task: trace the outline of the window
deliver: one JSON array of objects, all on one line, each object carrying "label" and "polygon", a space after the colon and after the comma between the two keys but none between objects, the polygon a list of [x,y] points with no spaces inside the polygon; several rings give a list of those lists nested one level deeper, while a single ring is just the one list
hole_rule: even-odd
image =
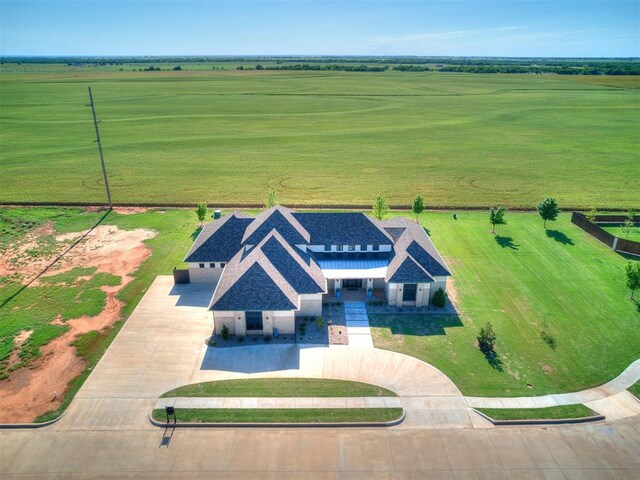
[{"label": "window", "polygon": [[221,262],[220,264],[220,268],[224,268],[226,264],[225,262]]},{"label": "window", "polygon": [[205,264],[203,263],[199,263],[199,268],[205,268]]},{"label": "window", "polygon": [[211,268],[215,268],[215,263],[209,263],[209,267]]},{"label": "window", "polygon": [[341,245],[336,245],[336,251],[343,251],[343,247],[345,246]]},{"label": "window", "polygon": [[348,245],[348,250],[351,251],[355,251],[356,249],[356,245]]},{"label": "window", "polygon": [[416,298],[417,284],[404,284],[403,299],[403,301],[412,302],[416,301]]},{"label": "window", "polygon": [[375,251],[379,251],[379,245],[372,245],[372,250]]},{"label": "window", "polygon": [[245,315],[246,315],[246,330],[262,330],[263,328],[262,315],[262,311],[247,311]]},{"label": "window", "polygon": [[325,245],[324,247],[324,251],[326,252],[330,252],[331,250],[331,245]]}]

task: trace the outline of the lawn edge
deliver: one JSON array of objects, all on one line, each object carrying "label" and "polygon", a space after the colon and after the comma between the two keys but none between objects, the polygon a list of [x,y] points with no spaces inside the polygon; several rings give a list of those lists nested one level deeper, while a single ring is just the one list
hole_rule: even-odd
[{"label": "lawn edge", "polygon": [[584,417],[561,419],[530,419],[508,420],[496,420],[483,413],[478,409],[472,408],[473,411],[496,426],[529,426],[552,425],[564,425],[588,423],[606,420],[605,416],[600,414]]}]

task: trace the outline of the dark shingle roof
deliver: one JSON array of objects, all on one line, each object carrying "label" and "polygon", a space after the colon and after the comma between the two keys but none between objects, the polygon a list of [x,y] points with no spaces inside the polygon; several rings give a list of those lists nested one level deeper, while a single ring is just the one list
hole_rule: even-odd
[{"label": "dark shingle roof", "polygon": [[399,262],[398,266],[394,271],[390,277],[388,271],[386,281],[397,283],[426,283],[434,281],[433,277],[410,256],[405,254],[398,258]]},{"label": "dark shingle roof", "polygon": [[236,255],[242,246],[241,241],[247,226],[254,220],[241,213],[234,212],[219,219],[205,225],[194,243],[184,259],[185,262],[227,262]]},{"label": "dark shingle roof", "polygon": [[298,294],[307,294],[322,293],[326,291],[326,281],[319,266],[314,260],[307,256],[305,261],[300,254],[303,253],[296,247],[292,247],[286,244],[282,238],[274,231],[259,248],[271,263],[282,275]]},{"label": "dark shingle roof", "polygon": [[223,293],[216,295],[220,285],[216,290],[209,309],[225,311],[268,310],[294,310],[298,308],[297,303],[292,300],[275,280],[260,263],[255,262],[241,275],[235,279]]},{"label": "dark shingle roof", "polygon": [[[386,228],[392,228],[395,230],[404,227],[402,234],[397,238],[393,248],[395,256],[391,261],[388,268],[386,277],[387,281],[400,282],[397,278],[407,278],[407,270],[396,276],[397,272],[404,263],[407,257],[411,258],[423,270],[431,277],[436,276],[449,276],[450,272],[441,256],[422,227],[418,224],[403,217],[396,217],[390,221],[384,222]],[[405,280],[411,282],[421,281],[417,279]],[[415,276],[421,276],[420,272],[415,271]]]},{"label": "dark shingle roof", "polygon": [[310,235],[294,216],[291,209],[280,206],[276,206],[259,214],[251,224],[247,228],[242,239],[242,244],[256,245],[261,241],[275,228],[286,240],[290,244],[308,244],[310,240]]},{"label": "dark shingle roof", "polygon": [[371,245],[392,244],[392,239],[375,220],[362,213],[293,213],[293,215],[310,234],[312,244],[350,244]]}]

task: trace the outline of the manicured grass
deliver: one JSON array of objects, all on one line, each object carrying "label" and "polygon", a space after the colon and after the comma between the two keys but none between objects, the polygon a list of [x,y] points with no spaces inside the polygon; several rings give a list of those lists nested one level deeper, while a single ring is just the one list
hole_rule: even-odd
[{"label": "manicured grass", "polygon": [[[399,419],[402,415],[402,408],[347,408],[325,409],[229,409],[186,409],[176,408],[176,415],[178,422],[211,423],[347,423],[387,422]],[[153,409],[153,419],[160,421],[166,421],[166,415],[164,409]]]},{"label": "manicured grass", "polygon": [[208,382],[183,386],[165,393],[160,397],[385,397],[394,397],[398,395],[387,389],[373,385],[360,382],[330,379],[304,378],[260,378],[258,379],[250,379],[228,380]]},{"label": "manicured grass", "polygon": [[640,381],[638,382],[637,382],[628,389],[629,391],[630,392],[635,395],[639,400],[640,398]]},{"label": "manicured grass", "polygon": [[[507,213],[507,225],[498,227],[496,236],[492,235],[487,213],[461,212],[456,222],[449,213],[427,213],[421,218],[453,272],[449,289],[456,293],[459,315],[454,317],[406,315],[370,315],[374,344],[378,347],[409,354],[432,364],[447,374],[466,395],[487,396],[526,396],[575,391],[599,385],[615,377],[640,356],[640,312],[629,296],[624,281],[624,265],[628,261],[570,223],[570,215],[564,214],[545,231],[540,218],[534,214]],[[477,347],[476,340],[480,328],[491,321],[497,334],[496,357],[487,359]]]},{"label": "manicured grass", "polygon": [[635,225],[628,235],[623,231],[621,226],[612,226],[598,225],[606,231],[620,238],[640,242],[640,226]]},{"label": "manicured grass", "polygon": [[531,207],[551,193],[565,206],[639,207],[640,195],[635,182],[639,175],[637,126],[640,78],[573,78],[551,75],[491,75],[387,72],[378,74],[334,72],[123,72],[59,66],[30,73],[3,71],[0,75],[0,176],[3,180],[0,201],[104,202],[105,197],[85,85],[92,83],[114,202],[262,203],[269,187],[277,188],[282,203],[310,204],[369,205],[376,193],[385,195],[393,204],[408,204],[416,194],[423,193],[429,205],[478,205],[499,204]]},{"label": "manicured grass", "polygon": [[558,419],[572,419],[590,417],[598,414],[583,404],[575,404],[573,405],[567,405],[542,408],[519,409],[479,408],[477,410],[495,420],[535,420]]}]

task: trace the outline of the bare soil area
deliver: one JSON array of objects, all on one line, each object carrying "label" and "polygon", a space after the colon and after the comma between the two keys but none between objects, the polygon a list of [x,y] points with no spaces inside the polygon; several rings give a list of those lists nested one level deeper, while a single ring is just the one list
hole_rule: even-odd
[{"label": "bare soil area", "polygon": [[[129,231],[121,230],[117,226],[101,225],[89,232],[80,232],[55,236],[55,243],[48,254],[29,261],[24,254],[39,241],[39,235],[53,235],[52,225],[47,225],[32,233],[21,244],[6,252],[0,258],[0,275],[20,274],[20,281],[25,284],[35,278],[61,253],[76,241],[81,240],[48,270],[43,276],[55,275],[79,267],[97,267],[96,273],[103,272],[122,277],[120,285],[100,287],[107,293],[105,306],[101,313],[93,317],[84,316],[64,322],[71,329],[41,348],[42,356],[26,367],[13,371],[6,380],[0,382],[0,423],[30,422],[40,415],[59,407],[67,384],[87,367],[83,360],[76,355],[76,348],[71,344],[77,336],[95,330],[102,330],[111,326],[119,319],[123,303],[115,297],[120,290],[132,280],[132,274],[153,252],[143,242],[155,236],[155,232],[143,229]],[[23,343],[31,333],[23,332],[13,340],[17,347]],[[38,279],[30,285],[38,286]]]}]

